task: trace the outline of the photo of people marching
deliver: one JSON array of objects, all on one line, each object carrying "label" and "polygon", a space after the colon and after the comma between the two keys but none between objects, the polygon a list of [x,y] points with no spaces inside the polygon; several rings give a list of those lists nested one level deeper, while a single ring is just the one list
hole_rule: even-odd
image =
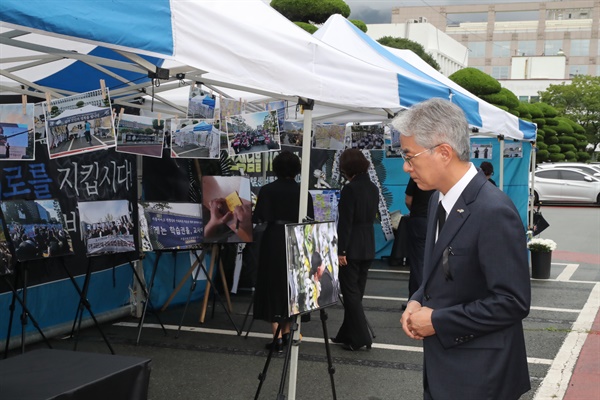
[{"label": "photo of people marching", "polygon": [[102,201],[82,202],[78,203],[80,215],[80,219],[88,256],[96,256],[106,254],[119,253],[135,251],[135,244],[134,240],[135,230],[130,211],[128,200],[114,200],[112,201]]}]

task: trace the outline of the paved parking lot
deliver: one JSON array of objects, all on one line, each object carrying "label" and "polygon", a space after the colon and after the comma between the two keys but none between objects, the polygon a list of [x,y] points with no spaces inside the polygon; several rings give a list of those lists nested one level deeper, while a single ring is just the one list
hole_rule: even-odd
[{"label": "paved parking lot", "polygon": [[[600,305],[600,207],[543,207],[542,212],[551,225],[541,236],[555,240],[559,246],[553,257],[551,278],[547,280],[532,280],[532,309],[524,324],[532,388],[522,399],[540,399],[599,398],[593,391],[600,394],[600,376],[596,375],[590,391],[570,398],[567,390],[575,366],[587,338],[598,333],[591,330]],[[168,333],[164,334],[155,317],[148,314],[139,345],[137,341],[137,319],[129,318],[102,324],[117,354],[152,358],[150,399],[253,399],[259,385],[258,375],[264,369],[267,351],[263,348],[269,337],[269,326],[260,320],[255,322],[247,338],[237,335],[220,302],[210,306],[205,324],[199,324],[200,305],[193,302],[187,310],[181,330],[178,329],[184,310],[183,306],[173,307],[160,315],[162,322],[167,325]],[[368,319],[376,335],[371,351],[348,352],[336,345],[331,346],[336,394],[338,399],[422,399],[422,350],[420,342],[410,340],[402,333],[399,323],[401,307],[408,293],[408,267],[389,267],[385,261],[377,261],[370,273],[364,304]],[[296,391],[296,399],[322,399],[333,398],[322,326],[318,313],[313,313],[311,322],[301,324],[303,339],[298,352]],[[275,356],[270,364],[259,398],[275,399],[283,372],[284,356]],[[78,350],[108,353],[108,348],[94,327],[84,330],[78,343]],[[233,321],[240,328],[251,297],[250,292],[241,292],[232,298],[234,308]],[[338,305],[327,309],[327,336],[335,335],[343,317],[343,308]],[[55,348],[73,348],[73,339],[52,339]],[[28,346],[28,350],[45,345],[41,343]]]}]

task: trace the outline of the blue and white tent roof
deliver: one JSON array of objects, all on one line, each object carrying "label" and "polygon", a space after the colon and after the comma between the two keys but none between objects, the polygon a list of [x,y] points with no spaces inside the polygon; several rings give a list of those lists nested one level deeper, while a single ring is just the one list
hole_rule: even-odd
[{"label": "blue and white tent roof", "polygon": [[[348,54],[381,67],[398,73],[401,105],[407,107],[431,97],[439,97],[449,99],[462,108],[470,125],[479,128],[479,132],[492,133],[516,139],[535,140],[536,134],[536,127],[533,123],[521,120],[515,116],[492,105],[479,98],[458,85],[437,71],[409,50],[398,50],[383,46],[361,31],[349,21],[340,15],[332,15],[326,22],[314,35],[324,42]],[[421,87],[415,86],[414,81],[421,82]],[[403,80],[410,77],[412,82]],[[420,88],[426,89],[419,93]]]}]

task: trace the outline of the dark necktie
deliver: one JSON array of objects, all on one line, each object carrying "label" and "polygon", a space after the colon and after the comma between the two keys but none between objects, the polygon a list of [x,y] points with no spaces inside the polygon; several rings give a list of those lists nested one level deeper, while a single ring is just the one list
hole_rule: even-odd
[{"label": "dark necktie", "polygon": [[441,200],[438,204],[437,216],[438,226],[438,236],[439,236],[443,228],[444,224],[446,220],[446,212],[441,202]]}]

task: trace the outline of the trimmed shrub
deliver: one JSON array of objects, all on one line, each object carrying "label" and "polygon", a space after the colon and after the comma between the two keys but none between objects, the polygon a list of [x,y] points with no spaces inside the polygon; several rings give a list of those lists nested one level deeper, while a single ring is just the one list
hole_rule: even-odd
[{"label": "trimmed shrub", "polygon": [[591,155],[588,153],[583,151],[579,151],[578,153],[577,151],[577,160],[580,162],[586,162],[590,160],[591,159]]},{"label": "trimmed shrub", "polygon": [[566,157],[565,156],[564,154],[560,153],[550,153],[549,155],[549,159],[553,162],[557,162],[564,161]]},{"label": "trimmed shrub", "polygon": [[561,151],[561,149],[559,145],[553,144],[548,146],[548,150],[549,152],[554,154],[555,153],[560,153]]},{"label": "trimmed shrub", "polygon": [[449,78],[450,79],[465,89],[478,96],[491,94],[500,92],[501,86],[497,80],[489,75],[475,68],[463,68],[450,75]]}]

